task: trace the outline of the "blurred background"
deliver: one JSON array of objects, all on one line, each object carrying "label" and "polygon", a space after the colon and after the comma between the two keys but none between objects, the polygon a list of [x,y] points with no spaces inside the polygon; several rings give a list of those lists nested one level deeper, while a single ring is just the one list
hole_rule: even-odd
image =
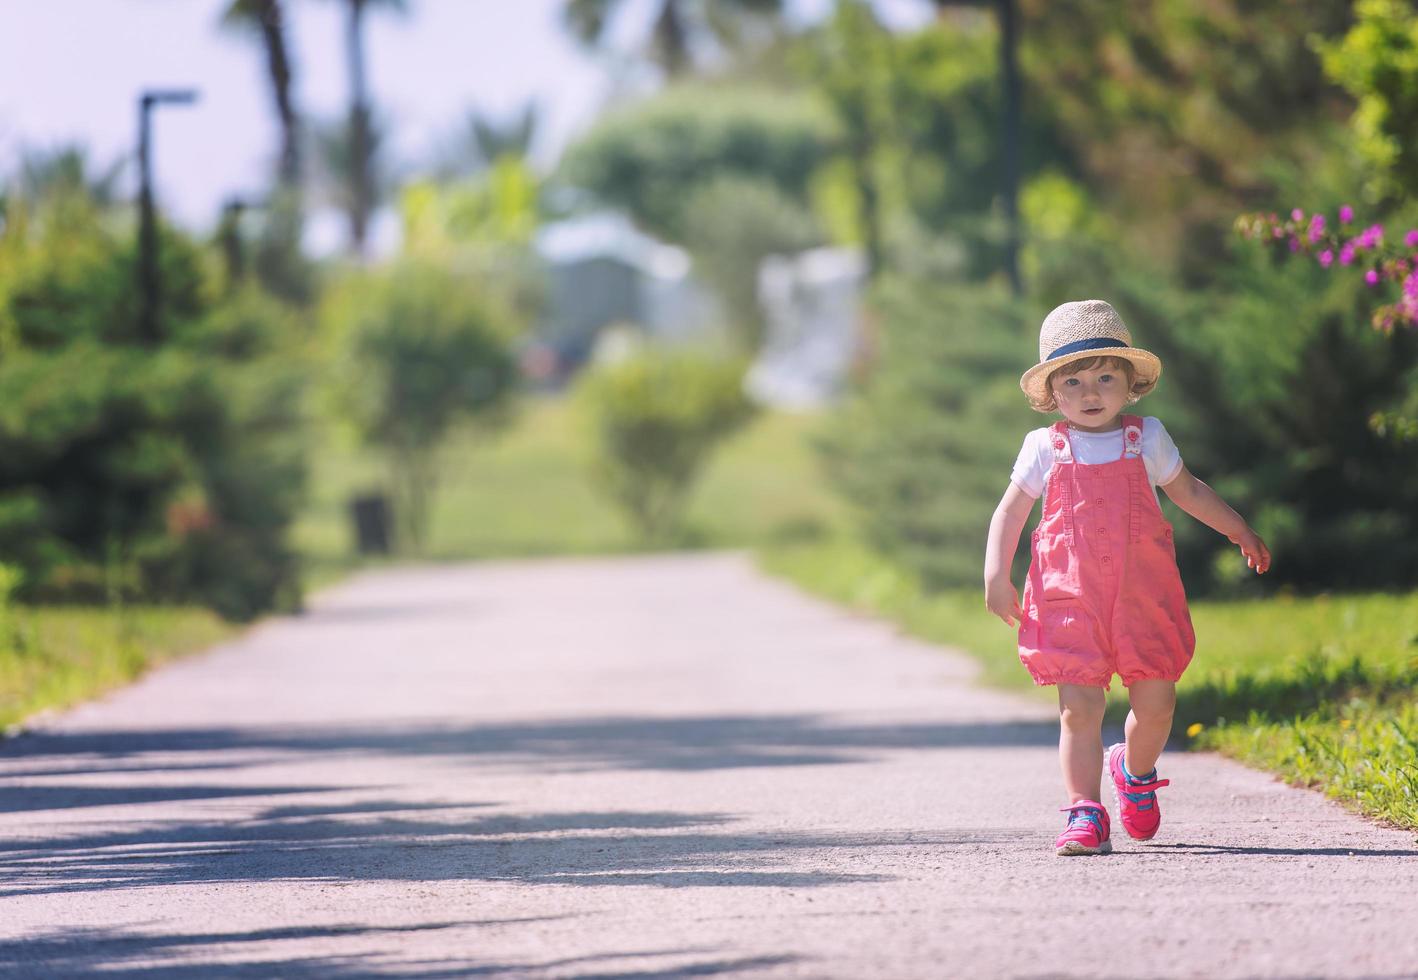
[{"label": "blurred background", "polygon": [[980,653],[1003,680],[1019,674],[1009,632],[980,618],[983,534],[1026,430],[1048,421],[1027,409],[1016,379],[1036,359],[1038,322],[1058,302],[1104,297],[1167,366],[1161,386],[1140,408],[1165,419],[1190,467],[1247,516],[1276,554],[1272,573],[1256,580],[1226,541],[1176,511],[1178,554],[1200,624],[1230,622],[1238,648],[1191,705],[1198,726],[1264,708],[1286,723],[1303,713],[1411,703],[1418,620],[1418,343],[1410,319],[1374,319],[1402,296],[1418,217],[1418,17],[1408,3],[1125,0],[82,0],[0,0],[9,46],[0,68],[0,559],[13,658],[2,662],[11,716],[66,695],[34,693],[55,673],[36,652],[91,645],[117,621],[116,676],[271,610],[297,610],[304,592],[362,563],[726,547],[753,549],[765,568]]}]

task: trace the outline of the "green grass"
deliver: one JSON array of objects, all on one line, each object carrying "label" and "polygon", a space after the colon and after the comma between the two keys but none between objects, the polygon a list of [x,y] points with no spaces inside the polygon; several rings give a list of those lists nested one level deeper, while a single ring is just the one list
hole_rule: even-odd
[{"label": "green grass", "polygon": [[[570,403],[560,398],[529,399],[512,428],[495,437],[456,436],[448,447],[432,515],[426,558],[450,560],[552,555],[623,553],[644,549],[616,509],[593,486],[588,477],[589,439]],[[819,422],[812,414],[765,413],[716,451],[691,497],[687,536],[676,544],[700,547],[749,547],[768,540],[818,532],[841,523],[841,507],[816,474],[816,461],[806,437]],[[295,542],[311,570],[310,583],[320,584],[355,562],[346,504],[352,492],[379,487],[382,467],[371,452],[328,445],[313,460],[311,503],[295,527]]]},{"label": "green grass", "polygon": [[133,680],[149,668],[184,653],[200,649],[231,635],[237,629],[207,610],[187,608],[127,608],[118,613],[98,608],[68,607],[11,607],[0,617],[0,731],[41,710],[65,708]]},{"label": "green grass", "polygon": [[[1369,815],[1402,827],[1418,827],[1418,593],[1193,602],[1192,615],[1198,638],[1197,656],[1179,685],[1174,730],[1180,743],[1215,750],[1277,773],[1295,784],[1319,788]],[[765,568],[820,594],[891,619],[917,635],[966,650],[980,661],[987,681],[1053,698],[1051,690],[1035,688],[1017,658],[1014,632],[984,611],[982,593],[972,589],[927,596],[915,581],[859,545],[841,540],[766,549],[760,559]],[[1110,697],[1110,716],[1116,723],[1126,712],[1125,693],[1117,686]]]}]

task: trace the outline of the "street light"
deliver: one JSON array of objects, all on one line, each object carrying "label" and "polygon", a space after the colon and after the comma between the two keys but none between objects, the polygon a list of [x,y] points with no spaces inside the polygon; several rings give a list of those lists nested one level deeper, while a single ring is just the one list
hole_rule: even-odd
[{"label": "street light", "polygon": [[150,112],[154,106],[162,104],[192,104],[198,99],[197,90],[185,89],[181,90],[147,90],[139,98],[140,225],[138,274],[140,295],[139,334],[144,343],[155,344],[160,340],[158,326],[158,311],[160,291],[159,268],[157,258],[157,231],[151,177],[151,135]]}]

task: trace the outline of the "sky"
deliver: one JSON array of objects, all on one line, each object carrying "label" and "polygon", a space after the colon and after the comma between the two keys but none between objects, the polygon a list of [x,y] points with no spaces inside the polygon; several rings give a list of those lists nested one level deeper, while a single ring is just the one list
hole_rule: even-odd
[{"label": "sky", "polygon": [[[68,143],[83,144],[99,168],[131,153],[136,139],[136,96],[147,87],[197,88],[201,95],[196,105],[161,108],[154,116],[154,177],[163,211],[191,230],[212,227],[227,197],[254,196],[266,185],[279,139],[258,39],[219,27],[220,15],[231,0],[0,0],[0,19],[7,39],[0,60],[0,175],[12,172],[21,148],[49,148]],[[394,157],[408,165],[427,158],[473,109],[495,118],[509,119],[531,100],[540,107],[543,131],[533,150],[534,161],[547,167],[574,135],[588,127],[614,91],[647,81],[625,73],[625,60],[585,52],[561,26],[562,0],[408,0],[409,16],[367,13],[366,46],[371,89],[377,107],[397,122],[392,136]],[[337,119],[346,111],[348,84],[343,45],[343,4],[330,0],[297,0],[289,4],[297,107],[312,118]],[[611,25],[613,46],[628,53],[643,34],[656,0],[624,0],[623,11]],[[897,28],[921,24],[931,16],[926,0],[874,0],[883,19]],[[802,24],[828,14],[834,0],[788,0],[789,15]],[[136,188],[136,167],[128,167],[122,187],[127,194]]]}]

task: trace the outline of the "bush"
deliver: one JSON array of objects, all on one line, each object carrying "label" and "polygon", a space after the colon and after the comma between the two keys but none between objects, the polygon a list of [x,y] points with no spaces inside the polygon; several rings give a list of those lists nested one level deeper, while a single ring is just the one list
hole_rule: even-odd
[{"label": "bush", "polygon": [[870,378],[845,406],[823,447],[833,481],[853,504],[866,537],[874,547],[920,577],[926,588],[979,583],[989,517],[1008,483],[1009,474],[1025,432],[1046,421],[1030,409],[1017,385],[1040,318],[1031,308],[988,289],[931,285],[898,279],[883,285],[876,298],[883,331],[880,357]]},{"label": "bush", "polygon": [[755,411],[742,390],[743,366],[690,355],[639,354],[618,363],[587,372],[578,392],[594,428],[598,454],[594,463],[594,477],[648,543],[664,543],[680,530],[688,493],[715,446],[749,421]]},{"label": "bush", "polygon": [[438,450],[456,422],[472,420],[485,427],[503,424],[516,375],[510,345],[514,323],[464,280],[433,264],[406,261],[380,273],[363,274],[346,281],[334,293],[325,313],[332,349],[326,384],[331,403],[362,441],[385,454],[403,536],[418,551],[425,545],[428,511],[438,478]]},{"label": "bush", "polygon": [[0,558],[24,569],[23,598],[95,602],[115,595],[206,603],[231,618],[248,618],[296,595],[295,567],[283,537],[298,503],[303,477],[298,360],[300,329],[283,307],[257,294],[243,294],[214,307],[203,257],[188,241],[167,230],[162,233],[163,302],[158,345],[138,345],[132,250],[105,230],[99,214],[83,201],[65,198],[32,215],[17,214],[0,237]]}]

